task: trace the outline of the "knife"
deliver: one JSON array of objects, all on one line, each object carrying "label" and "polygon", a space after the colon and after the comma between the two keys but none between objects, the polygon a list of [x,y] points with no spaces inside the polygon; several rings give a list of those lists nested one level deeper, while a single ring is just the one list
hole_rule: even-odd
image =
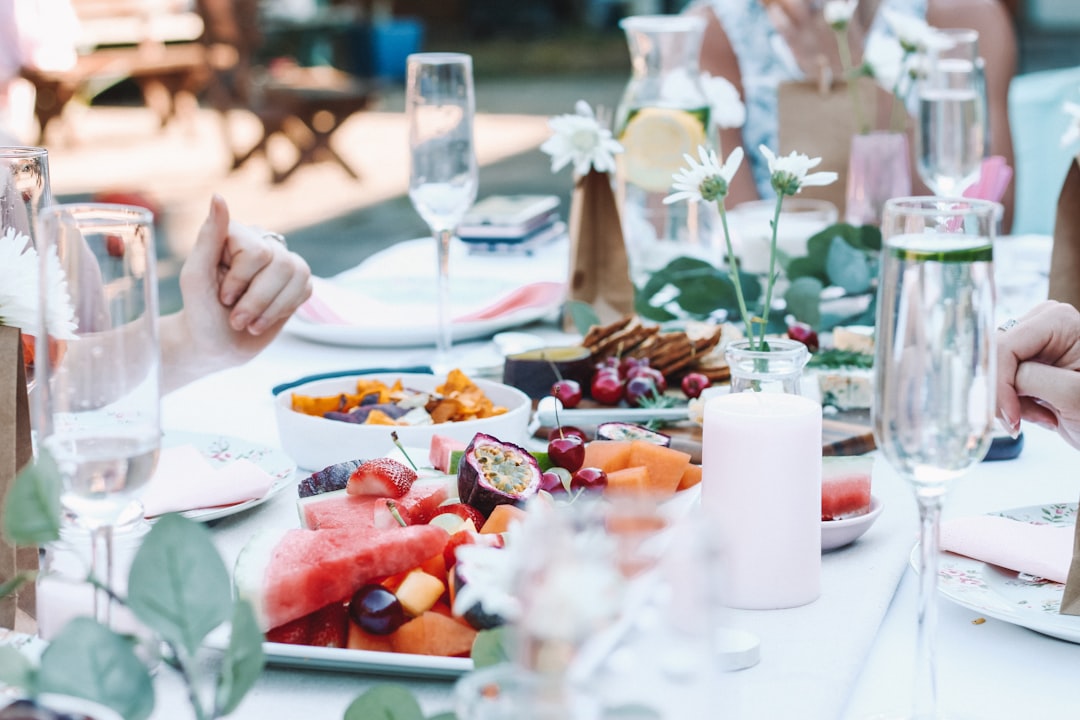
[{"label": "knife", "polygon": [[392,367],[341,370],[309,375],[272,387],[272,395],[277,396],[283,392],[304,384],[314,381],[359,375],[392,373],[415,374],[433,374],[432,368],[428,366]]}]

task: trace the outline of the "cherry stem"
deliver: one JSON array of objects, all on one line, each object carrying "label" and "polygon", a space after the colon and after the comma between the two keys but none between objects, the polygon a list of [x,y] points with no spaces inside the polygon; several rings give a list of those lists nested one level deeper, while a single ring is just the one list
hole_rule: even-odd
[{"label": "cherry stem", "polygon": [[396,431],[391,431],[391,437],[395,445],[402,453],[407,461],[414,471],[418,471],[418,468],[405,449],[400,441]]}]

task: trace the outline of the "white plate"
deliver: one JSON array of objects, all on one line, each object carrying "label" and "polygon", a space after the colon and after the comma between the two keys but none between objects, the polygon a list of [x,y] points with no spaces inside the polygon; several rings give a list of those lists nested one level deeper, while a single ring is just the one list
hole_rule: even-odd
[{"label": "white plate", "polygon": [[183,515],[193,520],[205,522],[243,512],[261,504],[286,488],[293,486],[296,463],[282,451],[230,436],[179,431],[166,431],[162,439],[162,446],[169,447],[191,445],[198,449],[214,467],[223,466],[242,458],[247,459],[275,478],[275,482],[263,497],[228,506],[185,511]]},{"label": "white plate", "polygon": [[821,542],[823,551],[828,551],[840,548],[850,544],[863,535],[874,523],[883,510],[883,504],[877,497],[872,495],[870,509],[866,514],[846,519],[826,521],[821,521]]},{"label": "white plate", "polygon": [[316,668],[340,671],[399,676],[438,678],[457,678],[474,669],[470,658],[459,658],[309,646],[266,642],[263,646],[267,663],[300,668]]},{"label": "white plate", "polygon": [[[1065,585],[1021,574],[1014,571],[948,552],[939,555],[938,589],[947,599],[982,615],[1021,626],[1049,636],[1080,644],[1080,617],[1058,614]],[[1062,525],[1072,525],[1077,513],[1076,502],[1048,505],[1022,507],[991,514],[1031,523]],[[910,556],[910,563],[917,573],[919,548],[917,543]]]}]

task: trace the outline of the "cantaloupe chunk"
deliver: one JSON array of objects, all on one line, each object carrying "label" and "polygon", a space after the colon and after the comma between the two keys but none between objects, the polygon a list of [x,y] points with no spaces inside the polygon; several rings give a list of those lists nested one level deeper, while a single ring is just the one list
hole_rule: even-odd
[{"label": "cantaloupe chunk", "polygon": [[651,484],[648,468],[641,466],[621,469],[607,473],[607,484],[605,488],[605,494],[643,494],[649,491]]},{"label": "cantaloupe chunk", "polygon": [[393,648],[390,635],[375,635],[364,630],[350,620],[348,628],[347,648],[351,649],[377,651],[382,652],[392,652]]},{"label": "cantaloupe chunk", "polygon": [[615,441],[605,440],[603,441],[592,441],[586,444],[583,467],[596,467],[610,475],[611,472],[623,469],[629,466],[629,462],[631,447],[631,441]]},{"label": "cantaloupe chunk", "polygon": [[408,574],[394,593],[405,611],[410,615],[417,616],[429,610],[442,596],[446,588],[442,580],[427,573],[417,568]]},{"label": "cantaloupe chunk", "polygon": [[526,513],[522,508],[508,504],[496,505],[480,530],[480,534],[497,534],[505,532],[513,521],[524,521]]},{"label": "cantaloupe chunk", "polygon": [[477,632],[462,621],[446,616],[434,611],[428,611],[406,623],[389,636],[394,652],[424,655],[449,656],[467,656],[471,651]]},{"label": "cantaloupe chunk", "polygon": [[440,552],[420,564],[419,568],[426,573],[442,580],[447,577],[447,569],[444,554]]},{"label": "cantaloupe chunk", "polygon": [[631,441],[628,467],[645,466],[649,471],[649,486],[648,491],[660,497],[668,496],[674,494],[682,476],[691,460],[691,454],[642,440]]},{"label": "cantaloupe chunk", "polygon": [[691,463],[686,468],[678,483],[677,490],[681,491],[698,485],[702,479],[702,466]]}]

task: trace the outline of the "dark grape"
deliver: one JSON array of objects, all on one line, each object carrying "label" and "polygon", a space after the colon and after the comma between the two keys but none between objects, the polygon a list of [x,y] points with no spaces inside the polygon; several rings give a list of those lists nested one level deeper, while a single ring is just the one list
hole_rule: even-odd
[{"label": "dark grape", "polygon": [[387,635],[399,628],[407,619],[405,612],[396,596],[386,588],[377,584],[368,584],[356,591],[349,604],[349,616],[362,630],[377,635]]}]

